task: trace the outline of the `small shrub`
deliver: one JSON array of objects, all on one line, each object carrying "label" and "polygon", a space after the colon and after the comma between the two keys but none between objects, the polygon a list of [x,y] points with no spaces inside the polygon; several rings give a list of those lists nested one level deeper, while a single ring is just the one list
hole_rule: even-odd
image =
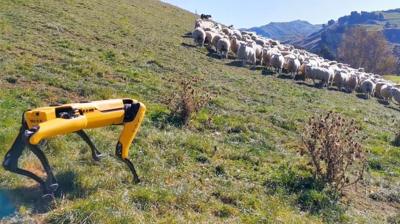
[{"label": "small shrub", "polygon": [[171,82],[175,82],[179,84],[179,89],[170,96],[163,101],[168,105],[171,112],[172,122],[187,126],[194,115],[207,105],[212,98],[212,95],[205,89],[196,87],[194,86],[202,80],[198,78],[188,78],[190,79],[174,80],[168,80]]},{"label": "small shrub", "polygon": [[314,178],[310,170],[302,166],[291,166],[284,164],[277,169],[269,178],[265,183],[266,193],[271,195],[278,194],[282,194],[288,198],[289,202],[291,197],[301,210],[320,215],[326,223],[337,223],[344,219],[345,209],[339,202],[339,193],[334,189],[326,187],[325,185],[318,180]]},{"label": "small shrub", "polygon": [[340,191],[345,187],[356,183],[362,179],[366,164],[366,157],[363,152],[361,144],[358,141],[359,129],[356,125],[354,120],[348,120],[336,113],[330,112],[325,115],[317,115],[312,117],[306,125],[302,138],[303,146],[301,150],[302,155],[307,155],[313,168],[314,178],[315,178],[329,185],[338,191]]}]

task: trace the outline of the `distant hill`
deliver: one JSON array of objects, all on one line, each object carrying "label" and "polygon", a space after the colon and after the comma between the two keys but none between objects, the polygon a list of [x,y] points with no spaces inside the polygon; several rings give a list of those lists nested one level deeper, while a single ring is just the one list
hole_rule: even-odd
[{"label": "distant hill", "polygon": [[313,33],[302,39],[296,38],[286,41],[300,48],[304,48],[310,51],[321,55],[329,59],[333,59],[336,57],[337,49],[341,42],[344,32],[350,28],[356,26],[361,26],[371,31],[382,31],[394,48],[396,55],[400,57],[400,9],[392,9],[394,10],[371,12],[353,12],[349,15],[341,17],[337,20],[331,20],[326,24],[323,25],[321,30]]},{"label": "distant hill", "polygon": [[275,39],[282,41],[295,40],[303,39],[309,35],[320,30],[323,27],[320,25],[313,25],[306,21],[298,20],[288,22],[273,22],[263,26],[258,27],[254,27],[246,30],[255,32],[260,35],[270,38]]}]

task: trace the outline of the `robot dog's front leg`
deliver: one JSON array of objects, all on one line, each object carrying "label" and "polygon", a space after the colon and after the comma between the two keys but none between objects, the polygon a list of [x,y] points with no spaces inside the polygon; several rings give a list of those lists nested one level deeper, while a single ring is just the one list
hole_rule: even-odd
[{"label": "robot dog's front leg", "polygon": [[[50,195],[54,193],[57,189],[58,185],[52,171],[47,159],[41,150],[37,145],[32,145],[28,143],[29,137],[36,130],[26,130],[28,129],[26,124],[23,119],[19,133],[11,148],[7,153],[3,162],[3,166],[6,170],[22,175],[26,176],[34,180],[39,183],[42,188],[45,195]],[[29,148],[37,157],[40,161],[47,175],[46,181],[41,178],[35,174],[27,170],[22,169],[18,167],[18,162],[26,146],[29,146]]]}]

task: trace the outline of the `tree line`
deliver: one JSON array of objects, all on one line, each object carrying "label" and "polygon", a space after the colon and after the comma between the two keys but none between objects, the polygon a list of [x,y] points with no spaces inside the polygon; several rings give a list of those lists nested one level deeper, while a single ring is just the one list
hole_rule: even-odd
[{"label": "tree line", "polygon": [[357,68],[364,67],[366,71],[383,75],[388,74],[398,73],[400,69],[399,63],[399,59],[394,55],[392,47],[386,39],[384,35],[381,31],[368,31],[364,28],[357,26],[347,30],[344,34],[343,38],[337,52],[337,60],[349,64],[353,67]]}]

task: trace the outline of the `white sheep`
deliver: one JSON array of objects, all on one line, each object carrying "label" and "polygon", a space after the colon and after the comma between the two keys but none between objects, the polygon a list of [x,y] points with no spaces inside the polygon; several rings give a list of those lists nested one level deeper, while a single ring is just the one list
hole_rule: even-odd
[{"label": "white sheep", "polygon": [[226,27],[222,29],[222,32],[228,36],[229,36],[229,37],[233,35],[233,31],[230,29]]},{"label": "white sheep", "polygon": [[255,65],[256,63],[256,53],[253,47],[248,44],[244,42],[240,42],[240,45],[238,51],[238,59],[242,61],[242,66],[245,66],[247,62],[248,63]]},{"label": "white sheep", "polygon": [[295,76],[298,72],[299,69],[301,65],[300,61],[293,55],[289,55],[285,57],[285,60],[284,67],[287,72],[293,74],[293,78],[295,78]]},{"label": "white sheep", "polygon": [[349,78],[347,73],[345,71],[341,70],[336,70],[333,76],[332,85],[335,85],[340,92],[344,86],[345,87],[347,79]]},{"label": "white sheep", "polygon": [[253,44],[253,47],[256,53],[256,57],[257,59],[260,63],[261,64],[262,64],[263,56],[262,58],[263,53],[263,49],[262,46],[261,46],[257,44]]},{"label": "white sheep", "polygon": [[383,85],[380,89],[380,95],[385,101],[389,102],[392,97],[392,90],[393,86],[389,84],[387,84]]},{"label": "white sheep", "polygon": [[388,84],[386,82],[382,81],[378,82],[375,84],[375,92],[374,96],[378,98],[382,98],[381,93],[381,89],[384,85]]},{"label": "white sheep", "polygon": [[281,54],[275,53],[271,56],[271,62],[270,62],[272,67],[278,72],[282,72],[283,67],[285,60],[284,58]]},{"label": "white sheep", "polygon": [[273,50],[269,48],[263,48],[262,65],[266,65],[264,66],[269,67],[271,66],[271,59],[273,52]]},{"label": "white sheep", "polygon": [[351,93],[357,88],[358,82],[358,76],[354,74],[348,74],[347,79],[345,81],[345,87],[347,91]]},{"label": "white sheep", "polygon": [[217,54],[219,54],[221,58],[228,58],[228,55],[230,47],[231,43],[230,45],[230,40],[226,38],[222,38],[218,41],[217,46]]},{"label": "white sheep", "polygon": [[216,34],[215,35],[212,41],[212,45],[216,50],[217,48],[217,44],[219,40],[223,38],[223,35],[218,33]]},{"label": "white sheep", "polygon": [[306,78],[309,78],[313,80],[313,81],[315,85],[315,80],[319,80],[322,87],[327,86],[329,86],[329,83],[333,76],[333,71],[329,69],[322,67],[316,67],[308,65],[306,65],[305,70],[305,74]]},{"label": "white sheep", "polygon": [[192,36],[194,40],[194,42],[198,45],[203,47],[204,45],[204,44],[206,37],[206,33],[203,29],[199,27],[200,28],[196,28],[192,33]]},{"label": "white sheep", "polygon": [[215,36],[215,33],[211,31],[206,31],[206,35],[205,44],[207,44],[208,47],[211,48],[212,46],[213,40]]}]

